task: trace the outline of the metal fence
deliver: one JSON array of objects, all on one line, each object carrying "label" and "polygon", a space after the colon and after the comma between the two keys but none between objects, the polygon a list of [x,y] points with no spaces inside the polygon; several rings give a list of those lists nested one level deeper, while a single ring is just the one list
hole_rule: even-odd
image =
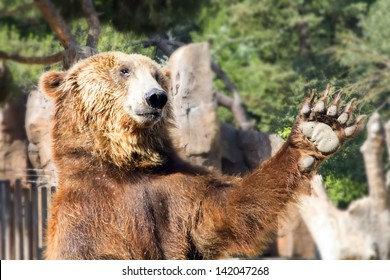
[{"label": "metal fence", "polygon": [[12,259],[17,260],[30,259],[30,260],[43,258],[45,232],[47,225],[47,220],[49,213],[49,207],[52,196],[56,190],[56,187],[40,186],[34,183],[28,183],[23,185],[21,180],[16,180],[14,183],[9,180],[0,180],[0,224],[1,222],[0,235],[1,240],[0,249],[0,259]]}]

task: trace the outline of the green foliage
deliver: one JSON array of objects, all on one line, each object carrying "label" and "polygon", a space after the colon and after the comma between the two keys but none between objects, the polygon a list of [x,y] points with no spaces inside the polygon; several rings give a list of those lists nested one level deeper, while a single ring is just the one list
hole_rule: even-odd
[{"label": "green foliage", "polygon": [[[193,33],[194,40],[211,42],[213,57],[234,81],[250,112],[258,122],[258,128],[264,131],[276,131],[285,139],[288,135],[288,129],[293,123],[304,95],[311,89],[323,90],[328,82],[338,89],[343,88],[348,98],[355,97],[359,100],[357,114],[370,113],[376,108],[386,108],[386,102],[390,102],[389,92],[390,86],[389,71],[390,65],[388,51],[389,39],[390,2],[386,0],[348,0],[344,1],[332,0],[291,1],[243,0],[211,0],[212,6],[202,8],[198,21],[202,31]],[[346,206],[350,200],[355,199],[364,194],[366,178],[359,149],[364,139],[362,135],[321,167],[321,173],[332,179],[327,179],[328,186],[334,182],[335,188],[329,188],[331,197],[339,206]],[[219,83],[215,84],[221,92],[224,86]],[[344,191],[352,195],[345,195],[342,186],[346,187]]]},{"label": "green foliage", "polygon": [[[139,35],[133,32],[120,32],[114,28],[112,24],[101,24],[101,35],[99,38],[98,48],[99,52],[112,51],[119,51],[127,53],[140,53],[148,56],[153,57],[153,48],[144,48],[139,45],[137,45],[134,43],[147,39],[146,36]],[[86,21],[83,19],[73,20],[70,26],[71,26],[72,34],[75,34],[76,40],[79,42],[86,42],[88,31],[88,27]]]},{"label": "green foliage", "polygon": [[[117,0],[103,1],[97,0],[93,2],[100,16],[101,26],[101,34],[98,47],[99,51],[117,50],[117,51],[142,53],[152,57],[156,56],[155,49],[151,48],[147,49],[134,45],[138,41],[147,39],[146,34],[150,32],[158,32],[175,26],[179,23],[188,22],[190,14],[195,15],[196,10],[203,1],[154,0],[142,1],[121,1]],[[38,8],[33,6],[19,11],[7,17],[0,18],[0,50],[9,53],[14,53],[24,56],[47,56],[63,50],[59,42],[42,16]],[[53,2],[60,11],[69,25],[71,30],[81,45],[85,44],[88,30],[87,24],[81,9],[81,1],[75,0],[65,1],[53,0]],[[47,66],[37,65],[27,65],[11,61],[7,61],[15,82],[23,91],[27,92],[36,86],[36,81],[42,72],[50,68],[61,68],[61,64]],[[31,0],[1,0],[0,5],[0,14],[4,11],[9,11],[26,4],[30,4]]]},{"label": "green foliage", "polygon": [[367,186],[362,154],[360,153],[359,149],[366,136],[363,132],[358,138],[353,141],[347,143],[341,151],[324,162],[319,171],[319,173],[325,175],[325,185],[332,200],[338,207],[346,208],[352,200],[359,198],[366,194],[367,194]]},{"label": "green foliage", "polygon": [[288,140],[287,139],[290,134],[292,130],[292,127],[285,127],[281,129],[277,132],[279,136],[283,138],[284,140]]},{"label": "green foliage", "polygon": [[[343,76],[345,69],[344,65],[333,63],[327,50],[336,44],[339,37],[346,30],[359,33],[360,28],[358,23],[367,11],[368,4],[372,1],[337,1],[333,0],[323,1],[272,1],[262,0],[258,1],[250,0],[239,1],[225,0],[212,0],[212,7],[207,6],[202,8],[198,21],[202,31],[192,33],[195,41],[211,41],[213,57],[229,75],[236,85],[250,111],[258,121],[258,128],[264,131],[275,131],[290,124],[294,121],[296,112],[304,95],[308,92],[307,88],[323,89],[328,82],[335,82],[337,87],[342,87],[349,83]],[[218,89],[223,91],[223,85],[217,84]]]},{"label": "green foliage", "polygon": [[[10,53],[16,53],[23,56],[45,56],[59,52],[61,48],[58,43],[53,34],[46,34],[46,36],[36,36],[35,33],[31,33],[25,36],[20,36],[13,26],[0,25],[0,42],[4,42],[1,45],[1,50]],[[11,61],[6,62],[12,73],[13,78],[16,84],[24,91],[28,91],[36,85],[38,76],[44,71],[45,67],[41,65],[29,65],[18,63]]]},{"label": "green foliage", "polygon": [[352,201],[362,197],[362,196],[367,195],[367,189],[366,185],[358,182],[348,177],[336,177],[332,175],[325,176],[325,187],[330,197],[334,204],[340,208],[346,209],[350,202]]},{"label": "green foliage", "polygon": [[[179,25],[187,23],[196,16],[196,13],[201,5],[207,3],[207,0],[152,0],[134,1],[112,0],[94,0],[95,9],[100,15],[99,20],[105,24],[111,24],[117,31],[126,33],[133,32],[139,35],[163,33],[170,29]],[[81,1],[77,0],[70,0],[66,1],[58,0],[52,0],[60,9],[63,16],[68,20],[72,20],[82,18],[83,14],[81,6]]]},{"label": "green foliage", "polygon": [[390,44],[388,39],[390,35],[389,31],[387,27],[390,22],[389,16],[390,6],[390,2],[386,0],[378,0],[371,6],[367,15],[362,17],[359,25],[362,29],[361,35],[348,32],[344,32],[340,38],[340,44],[332,48],[333,59],[343,66],[348,76],[349,85],[347,89],[351,91],[359,91],[364,93],[364,100],[367,108],[376,109],[382,109],[381,115],[386,119],[390,118],[390,84]]},{"label": "green foliage", "polygon": [[390,8],[390,2],[386,0],[379,0],[372,6],[367,17],[363,17],[361,21],[361,25],[363,29],[363,35],[366,39],[367,43],[373,48],[384,55],[390,56],[390,27],[390,18],[389,14]]},{"label": "green foliage", "polygon": [[[48,25],[43,18],[38,8],[33,6],[18,11],[11,16],[3,18],[0,18],[0,26],[7,27],[13,30],[22,40],[26,40],[33,35],[33,36],[38,39],[42,37],[43,40],[47,35],[52,33]],[[2,11],[9,11],[27,4],[30,4],[34,1],[28,0],[2,0],[0,3],[0,15]]]},{"label": "green foliage", "polygon": [[230,110],[225,109],[227,108],[222,107],[218,107],[218,116],[219,120],[223,123],[232,123],[234,122],[234,118]]},{"label": "green foliage", "polygon": [[[25,30],[22,35],[14,24],[8,25],[0,25],[0,33],[1,51],[8,53],[15,53],[25,57],[40,56],[46,56],[57,53],[63,50],[58,40],[52,32],[46,32],[32,31],[27,34]],[[131,32],[119,32],[113,28],[111,24],[102,24],[101,29],[101,34],[98,47],[99,51],[109,51],[113,50],[131,53],[135,52],[144,54],[153,57],[154,51],[152,48],[147,49],[134,45],[134,43],[148,38]],[[17,85],[22,91],[27,92],[36,87],[37,81],[41,73],[49,69],[61,69],[61,62],[50,65],[28,65],[7,60],[7,64],[12,74],[14,80]],[[78,42],[82,44],[86,42],[88,27],[85,19],[77,19],[70,22],[70,27]]]}]

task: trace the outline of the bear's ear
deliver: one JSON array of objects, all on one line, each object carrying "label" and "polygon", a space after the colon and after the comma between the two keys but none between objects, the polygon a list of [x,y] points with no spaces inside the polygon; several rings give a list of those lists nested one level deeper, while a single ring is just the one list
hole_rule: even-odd
[{"label": "bear's ear", "polygon": [[161,71],[164,76],[164,78],[162,82],[162,85],[164,89],[169,91],[171,86],[171,72],[169,68],[165,66],[164,65],[161,69]]},{"label": "bear's ear", "polygon": [[65,72],[50,71],[45,73],[40,77],[39,86],[40,90],[47,96],[53,99],[55,99],[60,93],[59,89],[58,89],[60,85],[63,81],[65,74]]},{"label": "bear's ear", "polygon": [[162,72],[166,77],[169,82],[171,79],[171,73],[170,69],[166,66],[163,66],[161,69]]}]

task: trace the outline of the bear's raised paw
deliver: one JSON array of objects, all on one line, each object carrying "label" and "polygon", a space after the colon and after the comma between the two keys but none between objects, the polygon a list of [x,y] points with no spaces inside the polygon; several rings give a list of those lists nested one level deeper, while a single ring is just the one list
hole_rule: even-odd
[{"label": "bear's raised paw", "polygon": [[300,112],[299,117],[292,134],[292,141],[299,148],[306,150],[308,153],[303,156],[299,164],[302,170],[311,169],[318,165],[316,159],[321,160],[335,153],[349,140],[355,137],[364,127],[366,116],[361,114],[352,121],[352,117],[356,101],[355,99],[351,99],[344,108],[340,107],[342,90],[333,98],[329,85],[323,93],[317,98],[314,92],[305,100]]}]

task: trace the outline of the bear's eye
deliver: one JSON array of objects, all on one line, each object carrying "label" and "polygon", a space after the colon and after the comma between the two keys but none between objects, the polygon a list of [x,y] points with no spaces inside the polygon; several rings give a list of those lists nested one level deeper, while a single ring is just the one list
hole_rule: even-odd
[{"label": "bear's eye", "polygon": [[159,83],[160,81],[160,77],[158,73],[159,72],[155,72],[153,75],[154,79]]},{"label": "bear's eye", "polygon": [[121,75],[126,76],[124,77],[128,77],[130,75],[130,71],[129,68],[125,68],[127,67],[123,68],[120,70]]}]

